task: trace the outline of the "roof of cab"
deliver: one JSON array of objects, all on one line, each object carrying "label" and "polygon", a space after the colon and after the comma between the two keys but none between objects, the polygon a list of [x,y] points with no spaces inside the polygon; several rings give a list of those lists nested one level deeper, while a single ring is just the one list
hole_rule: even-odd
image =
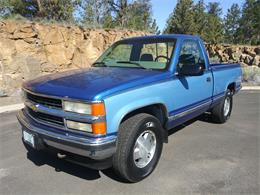
[{"label": "roof of cab", "polygon": [[200,37],[198,36],[193,35],[181,34],[165,34],[161,35],[154,35],[144,36],[134,37],[125,39],[123,40],[135,41],[135,40],[137,41],[143,39],[141,40],[146,39],[176,39],[180,38],[182,39],[189,38],[196,39],[200,39]]}]

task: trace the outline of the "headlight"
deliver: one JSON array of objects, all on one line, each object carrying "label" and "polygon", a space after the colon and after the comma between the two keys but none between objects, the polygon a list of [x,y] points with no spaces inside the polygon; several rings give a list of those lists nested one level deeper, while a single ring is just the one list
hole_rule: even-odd
[{"label": "headlight", "polygon": [[105,114],[105,108],[104,103],[94,103],[90,104],[77,102],[65,101],[63,102],[64,110],[66,111],[78,113],[82,114],[86,114],[96,116],[104,116]]},{"label": "headlight", "polygon": [[67,127],[71,129],[80,130],[86,132],[92,133],[92,128],[91,124],[84,123],[78,122],[68,120],[66,121],[67,123]]},{"label": "headlight", "polygon": [[[102,117],[106,115],[105,112],[105,107],[103,102],[97,103],[91,103],[91,104],[76,102],[67,101],[63,101],[63,108],[65,111],[77,113],[90,115],[95,116],[100,116]],[[88,123],[66,120],[66,122],[67,128],[72,129],[78,130],[91,133],[98,135],[102,135],[106,134],[106,121],[101,121],[95,122],[92,124],[88,124]]]},{"label": "headlight", "polygon": [[89,114],[93,113],[91,111],[91,105],[85,103],[73,102],[68,101],[64,101],[63,104],[65,112],[66,111],[78,113],[83,114]]}]

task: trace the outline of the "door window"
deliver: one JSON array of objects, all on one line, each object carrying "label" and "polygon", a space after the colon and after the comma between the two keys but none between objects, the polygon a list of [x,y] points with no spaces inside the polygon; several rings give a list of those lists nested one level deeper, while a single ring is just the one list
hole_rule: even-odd
[{"label": "door window", "polygon": [[202,64],[205,70],[205,62],[202,51],[200,47],[198,42],[194,40],[185,40],[183,43],[180,54],[177,68],[178,70],[183,66],[189,65],[189,66],[197,64]]}]

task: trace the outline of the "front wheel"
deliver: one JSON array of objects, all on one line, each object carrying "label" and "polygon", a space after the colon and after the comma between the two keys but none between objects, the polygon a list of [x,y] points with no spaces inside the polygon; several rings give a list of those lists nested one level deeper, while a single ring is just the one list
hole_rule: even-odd
[{"label": "front wheel", "polygon": [[232,92],[228,89],[226,92],[224,99],[217,105],[212,109],[213,120],[216,122],[221,123],[225,123],[230,117],[232,111],[233,103]]},{"label": "front wheel", "polygon": [[116,153],[113,159],[113,168],[121,177],[129,182],[137,182],[143,179],[152,173],[156,166],[159,160],[163,146],[162,128],[160,123],[158,119],[151,115],[143,113],[134,116],[126,120],[121,124],[118,136],[117,149]]}]

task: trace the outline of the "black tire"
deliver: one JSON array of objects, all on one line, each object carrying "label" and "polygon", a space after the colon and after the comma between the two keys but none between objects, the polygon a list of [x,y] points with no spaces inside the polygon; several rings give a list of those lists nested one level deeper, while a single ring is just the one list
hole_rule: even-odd
[{"label": "black tire", "polygon": [[[228,89],[226,92],[225,96],[221,102],[212,109],[212,117],[213,121],[217,122],[218,123],[225,123],[230,117],[232,111],[233,103],[232,92]],[[229,107],[228,112],[225,112],[225,101],[229,101],[230,102],[230,106]]]},{"label": "black tire", "polygon": [[[117,149],[116,153],[113,158],[113,167],[116,173],[120,176],[127,181],[132,183],[140,181],[152,173],[156,166],[160,158],[163,146],[163,129],[158,119],[151,115],[142,113],[129,118],[122,123],[119,130],[117,144]],[[146,166],[140,168],[136,165],[136,161],[134,161],[134,149],[137,138],[145,134],[146,131],[152,132],[154,136],[156,141],[154,153],[149,162]]]}]

